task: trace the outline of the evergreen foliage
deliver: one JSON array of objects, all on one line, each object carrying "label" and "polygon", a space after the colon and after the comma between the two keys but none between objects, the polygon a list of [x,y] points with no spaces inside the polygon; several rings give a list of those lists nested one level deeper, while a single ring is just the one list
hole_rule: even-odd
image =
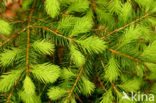
[{"label": "evergreen foliage", "polygon": [[[12,0],[0,0],[0,103],[79,103],[155,103],[155,101],[131,101],[131,92],[137,93],[137,92],[149,95],[150,94],[156,95],[156,34],[156,20],[155,16],[156,12],[156,0],[19,0],[15,0],[13,3]],[[19,6],[20,10],[16,11],[17,3],[22,2]],[[130,99],[122,99],[125,94],[125,92]],[[8,6],[6,2],[12,2]]]}]

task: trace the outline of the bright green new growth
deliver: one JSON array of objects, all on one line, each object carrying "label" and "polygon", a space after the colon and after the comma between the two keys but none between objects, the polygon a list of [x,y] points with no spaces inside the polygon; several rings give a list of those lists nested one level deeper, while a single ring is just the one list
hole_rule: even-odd
[{"label": "bright green new growth", "polygon": [[112,2],[111,0],[108,7],[111,13],[121,14],[120,13],[122,8],[122,4],[120,0],[113,0]]},{"label": "bright green new growth", "polygon": [[[135,93],[139,92],[141,94],[154,94],[156,97],[156,58],[156,34],[155,36],[156,22],[155,16],[156,10],[156,0],[22,0],[21,9],[16,12],[12,12],[15,18],[7,18],[8,9],[11,8],[14,10],[18,4],[10,5],[6,8],[5,3],[0,3],[0,17],[1,15],[0,24],[0,103],[46,103],[50,102],[59,103],[91,103],[89,102],[98,103],[136,103],[140,101],[133,101],[121,98],[124,96],[123,91],[131,98],[131,92]],[[141,103],[149,103],[151,101],[141,101]],[[156,103],[153,100],[152,103]]]},{"label": "bright green new growth", "polygon": [[119,85],[119,87],[126,91],[131,92],[133,91],[134,92],[140,89],[141,84],[142,80],[136,78],[132,80],[129,80],[125,82],[124,83]]},{"label": "bright green new growth", "polygon": [[3,35],[8,35],[12,32],[12,28],[10,24],[5,21],[1,19],[0,20],[0,33],[5,34]]},{"label": "bright green new growth", "polygon": [[60,75],[60,68],[58,66],[47,63],[42,64],[34,65],[32,70],[31,71],[34,76],[39,80],[45,83],[53,83],[57,80]]},{"label": "bright green new growth", "polygon": [[101,99],[100,103],[112,103],[113,102],[113,98],[112,91],[111,89],[107,91],[101,98]]},{"label": "bright green new growth", "polygon": [[23,83],[23,87],[24,91],[27,95],[31,95],[35,94],[35,86],[30,77],[28,76],[27,75]]},{"label": "bright green new growth", "polygon": [[93,26],[93,22],[90,16],[85,16],[81,18],[79,18],[76,22],[76,24],[75,24],[71,34],[71,36],[78,36],[78,34],[85,33],[91,30]]},{"label": "bright green new growth", "polygon": [[154,61],[152,62],[156,61],[156,52],[155,54],[156,50],[156,41],[155,41],[145,49],[141,56],[146,60],[144,61],[149,61],[151,62]]},{"label": "bright green new growth", "polygon": [[75,0],[75,2],[74,2],[69,6],[68,11],[69,13],[76,12],[82,12],[86,11],[89,7],[89,2],[86,0]]},{"label": "bright green new growth", "polygon": [[141,27],[139,26],[133,27],[135,26],[132,26],[128,28],[125,32],[122,38],[122,42],[121,46],[123,46],[133,41],[138,39],[139,37],[143,35],[143,33],[141,31]]},{"label": "bright green new growth", "polygon": [[9,65],[13,64],[13,63],[15,60],[18,53],[20,53],[20,50],[16,48],[12,48],[12,50],[6,50],[2,53],[0,55],[0,64],[5,67],[9,66]]},{"label": "bright green new growth", "polygon": [[59,13],[60,9],[60,5],[58,0],[46,0],[45,3],[45,7],[47,14],[51,16],[53,18],[55,18]]},{"label": "bright green new growth", "polygon": [[73,76],[75,76],[75,75],[70,69],[64,68],[63,68],[61,75],[62,78],[65,79],[69,79]]},{"label": "bright green new growth", "polygon": [[46,54],[49,55],[53,53],[54,51],[54,43],[53,45],[50,41],[44,40],[40,41],[35,41],[32,45],[34,49],[38,52],[42,54]]},{"label": "bright green new growth", "polygon": [[98,21],[103,24],[106,25],[114,24],[114,19],[111,13],[105,12],[104,10],[97,8],[96,9],[96,13],[98,16]]},{"label": "bright green new growth", "polygon": [[82,46],[84,51],[88,51],[90,53],[94,53],[98,54],[103,52],[103,50],[104,52],[107,47],[106,43],[104,43],[106,42],[102,40],[97,37],[95,37],[91,36],[91,37],[86,38],[88,39],[80,40],[79,42],[81,46]]},{"label": "bright green new growth", "polygon": [[67,92],[67,91],[59,87],[51,87],[48,92],[49,93],[47,93],[49,97],[51,100],[55,100],[59,99],[64,96]]},{"label": "bright green new growth", "polygon": [[40,97],[35,94],[33,94],[29,95],[24,92],[25,91],[21,91],[18,93],[21,99],[24,103],[41,103],[40,98]]},{"label": "bright green new growth", "polygon": [[8,92],[16,83],[20,76],[22,72],[22,70],[13,70],[7,73],[8,74],[4,74],[1,76],[0,83],[0,92]]},{"label": "bright green new growth", "polygon": [[123,6],[121,10],[120,16],[121,20],[122,18],[124,22],[125,20],[125,22],[131,17],[132,11],[132,7],[130,3],[128,2],[122,5]]},{"label": "bright green new growth", "polygon": [[82,79],[83,83],[82,92],[84,95],[92,95],[90,94],[94,91],[95,87],[94,83],[90,82],[88,79],[83,77]]},{"label": "bright green new growth", "polygon": [[120,74],[119,65],[113,56],[109,61],[109,63],[107,65],[105,72],[104,78],[105,78],[110,81],[114,81],[118,79],[118,77]]},{"label": "bright green new growth", "polygon": [[80,67],[85,64],[85,58],[81,52],[76,49],[72,44],[70,47],[70,51],[71,59],[76,66],[79,67]]}]

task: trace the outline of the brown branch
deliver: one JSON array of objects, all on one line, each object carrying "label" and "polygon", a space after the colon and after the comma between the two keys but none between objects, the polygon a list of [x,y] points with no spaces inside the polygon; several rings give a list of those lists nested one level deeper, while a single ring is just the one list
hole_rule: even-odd
[{"label": "brown branch", "polygon": [[0,35],[3,39],[9,39],[7,37],[1,34]]},{"label": "brown branch", "polygon": [[113,31],[109,33],[105,35],[107,36],[105,36],[100,39],[105,39],[112,34],[121,30],[127,27],[136,23],[140,21],[150,15],[148,14],[150,13],[146,13],[146,14],[138,19],[135,20],[128,24],[124,25],[124,26],[114,30],[115,31]]},{"label": "brown branch", "polygon": [[[26,64],[25,68],[27,69],[27,72],[29,72],[29,58],[30,44],[30,28],[27,28],[27,42],[26,55]],[[28,27],[30,27],[31,20],[32,18],[32,14],[34,10],[35,3],[33,3],[30,13],[28,19]]]},{"label": "brown branch", "polygon": [[61,37],[70,41],[79,42],[77,40],[67,37],[57,33],[57,32],[50,29],[44,26],[31,26],[29,27],[36,28],[41,28],[47,31],[51,32],[56,35],[56,36]]},{"label": "brown branch", "polygon": [[[10,98],[11,98],[14,91],[22,75],[20,75],[14,86],[9,94],[9,95],[7,99],[7,103],[10,103]],[[24,68],[22,72],[25,70]],[[22,73],[21,72],[21,74],[22,74]]]},{"label": "brown branch", "polygon": [[7,43],[11,40],[16,37],[27,29],[29,27],[27,27],[23,29],[14,35],[13,35],[2,43],[1,45],[0,43],[0,47]]},{"label": "brown branch", "polygon": [[139,59],[137,58],[135,58],[133,57],[120,52],[112,49],[107,49],[113,53],[126,57],[137,62],[138,64],[139,62],[144,64],[145,67],[147,67],[147,64]]},{"label": "brown branch", "polygon": [[46,83],[43,88],[40,94],[38,95],[41,96],[45,89],[47,85],[47,83]]},{"label": "brown branch", "polygon": [[83,69],[83,65],[80,69],[80,71],[78,75],[72,88],[69,93],[69,94],[66,99],[65,101],[68,102],[68,98],[69,100],[77,84],[80,77],[82,73],[84,68]]},{"label": "brown branch", "polygon": [[111,49],[107,49],[113,53],[118,54],[122,56],[126,57],[132,60],[139,62],[140,62],[142,61],[137,58],[132,57],[128,55],[122,53],[118,51]]},{"label": "brown branch", "polygon": [[112,82],[112,86],[115,92],[118,94],[119,92],[117,89],[115,84],[113,83]]}]

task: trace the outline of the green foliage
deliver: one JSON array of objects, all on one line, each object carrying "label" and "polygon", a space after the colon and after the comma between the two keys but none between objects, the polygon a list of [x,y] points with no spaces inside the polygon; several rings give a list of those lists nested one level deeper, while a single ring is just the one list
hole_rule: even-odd
[{"label": "green foliage", "polygon": [[58,0],[46,0],[45,3],[45,7],[47,14],[51,16],[53,18],[54,18],[59,14],[60,8],[60,4]]},{"label": "green foliage", "polygon": [[109,61],[106,68],[104,69],[106,69],[105,72],[104,78],[105,78],[110,81],[114,81],[118,79],[118,77],[120,74],[119,65],[113,56]]},{"label": "green foliage", "polygon": [[[0,102],[4,103],[8,102],[13,103],[46,103],[50,102],[57,103],[74,103],[79,102],[88,103],[92,102],[95,103],[135,103],[137,102],[121,98],[124,96],[123,90],[132,100],[131,92],[137,92],[145,94],[156,94],[156,69],[156,41],[156,37],[155,33],[156,25],[155,19],[156,7],[156,0],[20,0],[21,4],[17,4],[20,2],[14,2],[6,7],[6,1],[1,0],[0,7],[0,17],[1,15],[0,24]],[[147,101],[140,101],[144,103],[150,103]],[[20,10],[16,10],[19,8],[20,6]],[[11,0],[7,2],[12,2]],[[155,101],[150,102],[155,103]]]},{"label": "green foliage", "polygon": [[29,95],[35,94],[35,86],[30,77],[26,76],[26,77],[23,83],[23,88],[25,93]]},{"label": "green foliage", "polygon": [[69,13],[76,12],[82,12],[86,11],[89,7],[89,2],[86,0],[75,0],[75,2],[74,2],[69,6],[68,11]]},{"label": "green foliage", "polygon": [[121,14],[120,13],[122,8],[122,4],[120,0],[114,0],[110,1],[109,5],[109,9],[111,13]]},{"label": "green foliage", "polygon": [[55,100],[59,99],[64,96],[67,92],[67,91],[59,87],[51,87],[48,92],[49,93],[47,93],[49,97],[51,100]]},{"label": "green foliage", "polygon": [[34,94],[29,95],[24,92],[25,91],[20,91],[19,94],[21,100],[25,103],[41,103],[40,97]]},{"label": "green foliage", "polygon": [[135,26],[132,26],[128,28],[125,32],[122,38],[122,42],[121,46],[123,46],[133,41],[138,39],[139,37],[143,35],[141,31],[142,28],[139,26],[133,27]]},{"label": "green foliage", "polygon": [[95,87],[94,83],[90,82],[87,78],[83,77],[82,79],[83,83],[82,90],[81,90],[84,95],[92,95],[90,94],[94,91]]},{"label": "green foliage", "polygon": [[[126,99],[122,99],[123,95],[124,97],[123,93],[118,92],[117,95],[119,99],[118,98],[118,103],[136,103],[136,101],[134,99],[133,101]],[[131,97],[129,95],[128,97],[131,99]]]},{"label": "green foliage", "polygon": [[143,68],[141,66],[137,66],[136,70],[137,74],[138,77],[142,78],[143,76]]},{"label": "green foliage", "polygon": [[1,28],[0,29],[0,33],[5,34],[3,35],[8,35],[12,32],[12,28],[10,24],[7,22],[1,19],[0,20],[0,24]]},{"label": "green foliage", "polygon": [[85,58],[80,51],[78,51],[72,44],[70,47],[70,51],[71,59],[77,67],[80,67],[85,64]]},{"label": "green foliage", "polygon": [[107,12],[104,11],[104,10],[97,8],[96,7],[96,12],[98,20],[101,24],[110,25],[111,23],[111,25],[115,23],[115,21],[111,13]]},{"label": "green foliage", "polygon": [[54,52],[54,44],[53,44],[46,40],[41,40],[43,41],[35,41],[32,45],[34,49],[38,52],[42,54],[48,54],[49,55]]},{"label": "green foliage", "polygon": [[62,78],[65,79],[69,79],[73,76],[75,76],[75,75],[70,69],[64,68],[63,68],[61,75]]},{"label": "green foliage", "polygon": [[42,64],[34,65],[32,70],[31,71],[36,78],[41,81],[45,83],[53,83],[57,80],[60,75],[60,68],[58,66],[47,63]]},{"label": "green foliage", "polygon": [[124,83],[118,86],[123,89],[124,89],[124,90],[129,92],[134,91],[134,92],[140,89],[141,84],[142,80],[135,78],[131,80],[129,80],[124,82]]},{"label": "green foliage", "polygon": [[155,54],[156,48],[156,41],[155,41],[147,47],[144,51],[141,56],[143,56],[141,57],[145,59],[145,61],[149,61],[152,62],[153,60],[153,63],[156,59],[156,52]]},{"label": "green foliage", "polygon": [[16,59],[17,54],[20,53],[20,50],[16,48],[12,48],[12,50],[7,49],[2,53],[0,55],[0,64],[5,67],[10,65],[13,64],[13,63]]},{"label": "green foliage", "polygon": [[93,26],[93,22],[91,17],[89,16],[85,16],[83,17],[78,19],[74,26],[73,30],[72,31],[71,36],[78,36],[78,34],[83,33],[85,33],[91,30]]},{"label": "green foliage", "polygon": [[0,78],[1,78],[0,81],[0,86],[1,84],[0,88],[0,92],[8,92],[16,83],[20,76],[22,72],[22,70],[13,70],[9,72],[5,74],[3,74]]},{"label": "green foliage", "polygon": [[122,8],[120,14],[120,18],[123,19],[124,23],[125,22],[132,16],[132,7],[130,3],[131,2],[128,2],[124,4],[123,3]]},{"label": "green foliage", "polygon": [[102,40],[97,37],[92,36],[90,37],[86,38],[88,39],[80,40],[79,42],[82,47],[84,51],[88,51],[90,53],[97,53],[98,54],[103,52],[103,50],[104,52],[107,47],[106,43],[104,43],[106,42]]},{"label": "green foliage", "polygon": [[78,18],[70,16],[66,16],[62,18],[58,23],[57,31],[58,30],[60,30],[66,33],[67,31],[68,33],[70,29],[71,31],[71,29],[74,25],[76,21]]},{"label": "green foliage", "polygon": [[152,3],[155,1],[153,0],[148,1],[150,0],[135,0],[139,5],[140,6],[144,8],[145,9],[147,10],[145,11],[149,11],[151,9],[152,5]]},{"label": "green foliage", "polygon": [[112,90],[111,89],[109,90],[105,93],[104,94],[101,98],[101,99],[100,103],[113,103],[113,99]]}]

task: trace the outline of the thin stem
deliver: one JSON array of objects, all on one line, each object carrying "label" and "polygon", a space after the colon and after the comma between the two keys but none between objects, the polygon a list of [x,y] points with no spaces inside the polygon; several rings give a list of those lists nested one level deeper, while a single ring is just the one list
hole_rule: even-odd
[{"label": "thin stem", "polygon": [[27,27],[23,29],[14,35],[13,35],[2,43],[1,45],[0,43],[0,47],[7,43],[11,40],[16,37],[23,32],[27,30],[25,29],[29,28]]},{"label": "thin stem", "polygon": [[[10,98],[11,98],[14,91],[22,75],[22,73],[21,73],[19,77],[14,86],[9,94],[9,95],[7,99],[7,103],[10,103]],[[24,71],[25,70],[24,68],[22,72]]]},{"label": "thin stem", "polygon": [[126,57],[137,62],[137,63],[140,62],[144,62],[142,63],[146,66],[145,62],[142,61],[137,58],[132,57],[128,55],[121,53],[118,51],[111,49],[107,49],[113,53]]},{"label": "thin stem", "polygon": [[70,38],[67,37],[57,33],[57,32],[54,31],[44,26],[30,26],[30,27],[34,28],[32,27],[37,28],[41,28],[47,31],[51,32],[56,35],[56,36],[61,37],[70,41],[79,42],[77,40]]},{"label": "thin stem", "polygon": [[115,92],[118,94],[119,92],[117,89],[115,84],[111,82],[112,84],[112,86]]},{"label": "thin stem", "polygon": [[68,100],[68,98],[69,100],[71,96],[78,82],[78,81],[80,78],[84,68],[83,69],[83,65],[80,69],[80,71],[78,75],[72,88],[69,93],[69,94],[66,99],[65,101],[67,102]]},{"label": "thin stem", "polygon": [[41,96],[45,89],[47,85],[47,83],[46,83],[43,88],[40,94],[38,95]]},{"label": "thin stem", "polygon": [[[25,68],[27,69],[27,74],[29,71],[29,58],[30,44],[30,28],[27,28],[27,42],[26,55],[26,64]],[[32,15],[34,8],[35,3],[34,2],[30,12],[28,20],[28,27],[29,27],[31,22],[32,16]]]},{"label": "thin stem", "polygon": [[124,25],[124,26],[114,30],[115,31],[109,32],[111,33],[105,34],[107,35],[101,38],[102,39],[106,39],[106,38],[114,33],[115,33],[127,27],[136,23],[140,21],[150,15],[148,14],[150,13],[146,13],[146,14],[138,19],[135,20],[128,24]]},{"label": "thin stem", "polygon": [[8,38],[1,34],[0,35],[1,37],[5,39],[9,39]]}]

